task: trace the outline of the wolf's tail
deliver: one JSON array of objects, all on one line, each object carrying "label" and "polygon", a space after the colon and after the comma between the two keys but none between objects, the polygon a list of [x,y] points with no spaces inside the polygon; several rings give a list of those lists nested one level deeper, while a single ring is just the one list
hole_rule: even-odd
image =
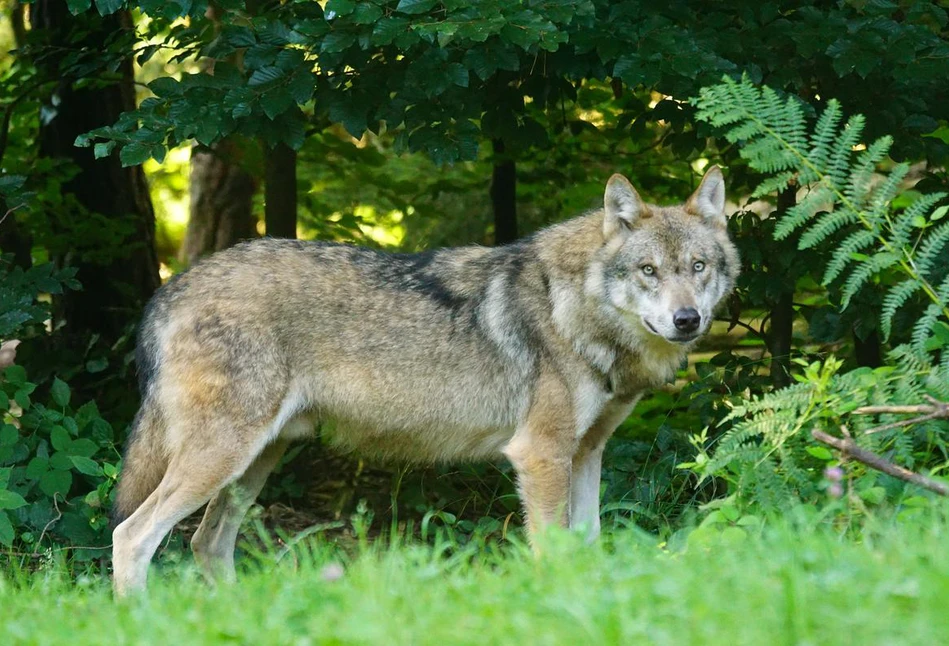
[{"label": "wolf's tail", "polygon": [[165,424],[161,414],[150,397],[146,397],[133,423],[123,457],[123,467],[120,476],[112,509],[112,528],[116,527],[132,514],[158,486],[167,470],[168,460],[165,445]]}]

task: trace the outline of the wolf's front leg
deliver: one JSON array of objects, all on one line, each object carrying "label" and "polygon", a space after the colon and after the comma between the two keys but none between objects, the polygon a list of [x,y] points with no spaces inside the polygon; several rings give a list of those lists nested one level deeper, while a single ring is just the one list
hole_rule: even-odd
[{"label": "wolf's front leg", "polygon": [[528,535],[532,546],[537,549],[536,536],[547,526],[556,524],[566,528],[570,523],[570,495],[572,460],[577,444],[576,432],[572,422],[573,415],[569,405],[571,399],[565,385],[551,373],[541,374],[536,387],[535,399],[527,417],[503,451],[516,469],[519,493],[526,512]]},{"label": "wolf's front leg", "polygon": [[528,536],[532,546],[536,549],[536,537],[546,526],[553,525],[568,527],[570,523],[570,506],[569,501],[572,463],[571,456],[528,441],[519,441],[515,439],[504,451],[515,467],[519,493],[526,512]]},{"label": "wolf's front leg", "polygon": [[624,401],[615,401],[608,404],[591,428],[583,435],[572,464],[572,476],[570,496],[570,529],[580,529],[586,532],[588,540],[593,541],[600,533],[600,490],[602,457],[607,440],[611,437],[617,427],[629,416],[639,397]]}]

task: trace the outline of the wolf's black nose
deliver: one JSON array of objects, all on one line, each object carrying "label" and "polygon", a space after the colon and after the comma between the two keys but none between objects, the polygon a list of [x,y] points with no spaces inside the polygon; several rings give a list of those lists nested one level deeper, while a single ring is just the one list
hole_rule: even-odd
[{"label": "wolf's black nose", "polygon": [[699,328],[701,320],[700,314],[693,308],[683,308],[676,311],[673,315],[673,323],[678,330],[685,332],[692,332]]}]

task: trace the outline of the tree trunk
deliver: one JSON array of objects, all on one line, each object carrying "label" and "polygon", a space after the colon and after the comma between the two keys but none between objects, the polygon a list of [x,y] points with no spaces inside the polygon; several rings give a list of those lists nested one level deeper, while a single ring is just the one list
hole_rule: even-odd
[{"label": "tree trunk", "polygon": [[505,155],[505,146],[503,140],[495,138],[492,142],[494,157],[494,162],[490,192],[494,215],[495,245],[501,245],[515,241],[518,236],[518,227],[516,205],[516,168],[514,160]]},{"label": "tree trunk", "polygon": [[[92,148],[78,148],[73,145],[77,136],[95,128],[113,124],[123,111],[135,109],[132,61],[128,58],[119,66],[120,81],[105,87],[72,88],[71,79],[64,78],[55,92],[60,102],[54,106],[55,116],[39,128],[40,155],[70,159],[78,168],[78,174],[63,185],[63,192],[73,195],[83,208],[105,217],[102,226],[128,227],[130,231],[121,243],[102,250],[109,259],[103,260],[79,255],[63,259],[78,268],[77,278],[83,285],[82,292],[68,292],[63,296],[61,310],[72,331],[99,333],[106,339],[116,339],[138,316],[143,304],[160,284],[154,241],[155,220],[147,184],[141,167],[122,168],[117,154],[95,161]],[[68,42],[68,31],[77,27],[78,18],[70,15],[63,0],[38,0],[31,5],[31,30],[52,45]],[[131,30],[133,26],[128,13],[121,11],[103,18],[86,17],[88,30],[85,41],[87,47],[98,48],[117,30]],[[53,78],[61,73],[55,57],[41,59],[41,73]]]},{"label": "tree trunk", "polygon": [[297,204],[296,151],[280,142],[274,148],[267,150],[265,177],[265,226],[267,235],[273,237],[296,238]]},{"label": "tree trunk", "polygon": [[256,191],[256,179],[239,164],[237,157],[237,147],[231,139],[225,139],[210,148],[198,145],[192,148],[189,184],[190,194],[190,212],[187,229],[179,256],[181,261],[190,265],[206,254],[224,249],[256,235],[255,220],[252,207],[253,196]]},{"label": "tree trunk", "polygon": [[856,330],[852,330],[853,334],[854,348],[855,358],[859,366],[875,368],[882,365],[882,359],[881,340],[877,331],[873,331],[863,338],[858,334]]},{"label": "tree trunk", "polygon": [[[770,327],[768,335],[768,345],[771,356],[770,371],[770,377],[775,388],[785,387],[790,384],[790,373],[793,326],[795,314],[793,303],[795,284],[784,284],[784,289],[770,310]],[[778,195],[777,208],[778,212],[783,214],[793,207],[796,201],[796,185],[793,185]],[[789,268],[771,266],[769,268],[776,276],[787,271]]]}]

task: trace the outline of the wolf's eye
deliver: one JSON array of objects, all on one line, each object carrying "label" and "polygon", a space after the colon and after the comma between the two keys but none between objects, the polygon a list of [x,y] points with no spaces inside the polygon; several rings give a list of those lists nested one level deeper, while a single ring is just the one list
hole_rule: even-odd
[{"label": "wolf's eye", "polygon": [[702,261],[695,261],[693,264],[693,269],[696,273],[701,272],[705,269],[706,264]]},{"label": "wolf's eye", "polygon": [[651,265],[644,265],[641,269],[644,274],[648,276],[654,275],[655,271],[654,267]]}]

